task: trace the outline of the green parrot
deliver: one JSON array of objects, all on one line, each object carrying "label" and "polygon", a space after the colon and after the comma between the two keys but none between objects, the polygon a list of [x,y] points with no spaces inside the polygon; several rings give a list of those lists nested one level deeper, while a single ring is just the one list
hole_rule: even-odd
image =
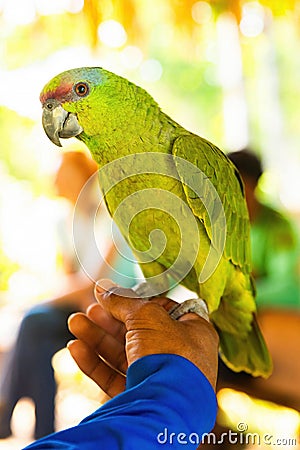
[{"label": "green parrot", "polygon": [[55,145],[61,146],[60,138],[76,137],[85,143],[99,167],[99,181],[108,210],[131,248],[141,268],[146,281],[137,287],[136,291],[140,296],[149,297],[167,292],[175,283],[179,283],[194,293],[197,297],[182,303],[170,313],[175,320],[187,311],[203,312],[203,301],[206,306],[210,321],[214,324],[220,339],[220,355],[229,368],[235,371],[245,371],[255,376],[268,377],[272,370],[272,362],[256,319],[255,289],[250,275],[251,269],[249,221],[243,186],[239,173],[223,152],[210,142],[188,131],[165,114],[151,96],[144,90],[126,79],[99,67],[88,67],[70,70],[57,75],[43,88],[40,98],[43,108],[43,126],[47,135]]}]

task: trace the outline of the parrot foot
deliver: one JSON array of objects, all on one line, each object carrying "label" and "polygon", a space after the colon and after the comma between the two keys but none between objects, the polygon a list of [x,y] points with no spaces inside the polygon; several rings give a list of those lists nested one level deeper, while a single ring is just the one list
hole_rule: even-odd
[{"label": "parrot foot", "polygon": [[206,320],[209,321],[208,309],[206,304],[205,301],[200,298],[196,298],[198,299],[190,299],[183,302],[178,305],[176,305],[169,311],[169,315],[174,319],[176,320],[180,318],[182,316],[187,313],[195,313]]},{"label": "parrot foot", "polygon": [[[159,287],[155,284],[150,283],[146,281],[147,282],[142,282],[138,284],[132,288],[135,292],[140,298],[149,299],[158,295],[162,293],[162,289],[164,289],[165,288],[161,286]],[[167,288],[164,290],[166,291],[169,289]]]}]

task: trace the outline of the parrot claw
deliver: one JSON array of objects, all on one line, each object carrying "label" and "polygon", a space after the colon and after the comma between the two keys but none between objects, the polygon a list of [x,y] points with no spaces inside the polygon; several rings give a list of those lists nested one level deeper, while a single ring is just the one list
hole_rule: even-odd
[{"label": "parrot claw", "polygon": [[[157,289],[159,288],[154,284],[147,282],[142,282],[133,287],[133,289],[137,295],[141,298],[145,299],[149,299],[156,296],[161,293],[161,289]],[[166,291],[168,290],[167,288]]]},{"label": "parrot claw", "polygon": [[207,305],[206,305],[205,301],[200,298],[196,298],[198,299],[190,299],[183,302],[178,305],[176,305],[169,311],[169,315],[174,319],[176,320],[183,316],[184,314],[191,313],[195,313],[206,320],[209,321],[209,317]]}]

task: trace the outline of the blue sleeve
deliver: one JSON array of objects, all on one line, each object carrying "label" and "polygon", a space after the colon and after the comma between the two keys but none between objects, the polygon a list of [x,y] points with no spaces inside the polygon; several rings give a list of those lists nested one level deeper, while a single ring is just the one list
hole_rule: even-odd
[{"label": "blue sleeve", "polygon": [[50,435],[35,442],[28,446],[26,450],[36,449],[89,450],[120,450],[135,450],[139,449],[148,450],[168,448],[177,449],[196,449],[201,441],[201,436],[213,428],[216,417],[217,407],[215,394],[209,382],[199,369],[189,361],[181,356],[168,354],[159,354],[144,357],[136,361],[128,368],[126,390],[102,406],[76,426]]}]

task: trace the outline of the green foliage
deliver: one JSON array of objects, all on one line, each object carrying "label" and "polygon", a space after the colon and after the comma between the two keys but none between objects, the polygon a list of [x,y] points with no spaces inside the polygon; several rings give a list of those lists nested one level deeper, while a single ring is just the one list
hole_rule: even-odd
[{"label": "green foliage", "polygon": [[[37,157],[36,145],[34,135],[34,130],[35,122],[28,118],[20,116],[15,112],[4,107],[0,107],[1,154],[0,166],[1,186],[1,199],[6,198],[10,191],[10,182],[23,186],[37,196],[50,191],[50,180],[40,171],[40,162]],[[5,291],[8,287],[9,277],[20,268],[19,264],[9,258],[3,249],[2,236],[0,236],[0,291]],[[5,215],[4,205],[0,204],[1,210],[1,214]],[[11,206],[6,201],[6,208]],[[17,205],[11,204],[13,210]]]},{"label": "green foliage", "polygon": [[[20,26],[16,27],[12,35],[6,39],[5,48],[5,64],[8,69],[13,69],[28,65],[44,59],[54,52],[60,50],[69,45],[80,45],[89,44],[87,24],[83,19],[81,14],[73,15],[75,14],[66,14],[43,16],[39,17],[35,22],[25,26]],[[77,32],[80,28],[80,33]]]},{"label": "green foliage", "polygon": [[10,110],[2,106],[0,109],[1,147],[1,160],[10,174],[19,179],[31,178],[32,174],[29,173],[27,165],[28,158],[33,159],[29,152],[28,155],[24,154],[24,140],[26,143],[26,138],[30,138],[30,132],[33,126],[33,122],[27,118],[19,116],[16,112]]},{"label": "green foliage", "polygon": [[38,193],[45,192],[49,192],[49,179],[42,174],[40,168],[41,162],[38,155],[39,148],[37,148],[40,142],[36,142],[34,134],[35,122],[28,118],[21,116],[15,112],[6,108],[0,106],[0,119],[1,141],[1,163],[7,173],[18,180],[29,182],[32,191]]},{"label": "green foliage", "polygon": [[217,83],[216,66],[210,62],[203,60],[196,63],[176,59],[174,54],[164,59],[164,71],[161,83],[165,92],[169,91],[170,103],[172,98],[176,100],[178,107],[183,108],[183,114],[178,113],[178,120],[184,120],[187,127],[192,129],[208,139],[220,142],[222,141],[222,92],[221,88]]}]

